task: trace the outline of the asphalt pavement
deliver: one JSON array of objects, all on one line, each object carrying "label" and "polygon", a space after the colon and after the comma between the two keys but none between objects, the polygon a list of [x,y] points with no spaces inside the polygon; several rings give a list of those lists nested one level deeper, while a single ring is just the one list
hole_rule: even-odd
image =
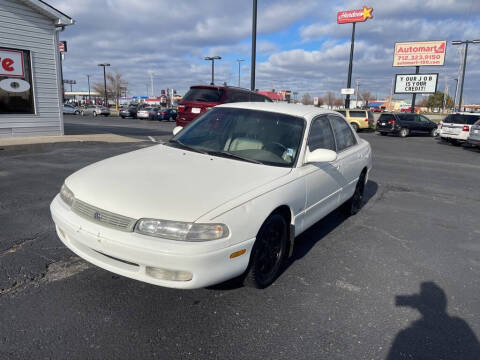
[{"label": "asphalt pavement", "polygon": [[373,145],[374,165],[367,187],[367,202],[359,214],[347,219],[336,210],[296,239],[293,256],[276,282],[266,290],[257,290],[230,283],[205,289],[185,291],[158,287],[118,276],[84,262],[64,247],[55,234],[48,207],[66,176],[90,163],[118,154],[153,145],[148,136],[160,141],[168,139],[175,124],[111,118],[73,118],[66,120],[66,132],[108,131],[141,138],[145,142],[116,144],[96,143],[46,144],[39,148],[0,150],[0,353],[0,358],[17,359],[43,358],[62,359],[138,359],[145,358],[180,359],[480,359],[480,309],[480,151],[445,144],[428,137],[382,137],[369,132],[360,134]]}]

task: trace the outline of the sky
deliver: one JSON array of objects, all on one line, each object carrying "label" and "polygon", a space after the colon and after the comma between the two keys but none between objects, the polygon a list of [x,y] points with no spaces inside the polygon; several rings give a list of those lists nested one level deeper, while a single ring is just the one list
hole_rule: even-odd
[{"label": "sky", "polygon": [[[452,40],[480,39],[480,0],[375,0],[366,1],[316,0],[258,0],[258,21],[256,75],[256,88],[261,90],[286,89],[313,96],[325,96],[330,90],[340,97],[340,89],[346,88],[352,24],[336,24],[336,13],[342,10],[361,9],[363,5],[373,8],[373,18],[357,24],[356,29],[352,82],[360,84],[360,93],[367,91],[380,99],[390,94],[393,76],[397,73],[414,73],[415,67],[392,67],[394,42],[410,41],[448,40],[445,66],[421,67],[420,72],[439,72],[438,90],[444,91],[447,82],[450,94],[454,92],[461,56],[461,46],[450,45]],[[223,60],[215,61],[215,84],[238,85],[238,59],[245,59],[241,64],[241,86],[250,88],[252,12],[252,0],[169,0],[47,0],[50,4],[73,18],[76,24],[66,28],[60,37],[68,42],[68,51],[64,63],[64,78],[78,81],[73,90],[87,90],[87,74],[91,75],[91,82],[103,82],[103,72],[97,63],[106,62],[112,64],[108,71],[119,71],[128,82],[128,95],[151,96],[151,85],[149,72],[153,72],[154,94],[159,95],[160,89],[173,88],[183,95],[191,85],[211,83],[211,62],[203,60],[205,56],[221,56]],[[480,45],[469,45],[464,91],[465,103],[480,103]]]}]

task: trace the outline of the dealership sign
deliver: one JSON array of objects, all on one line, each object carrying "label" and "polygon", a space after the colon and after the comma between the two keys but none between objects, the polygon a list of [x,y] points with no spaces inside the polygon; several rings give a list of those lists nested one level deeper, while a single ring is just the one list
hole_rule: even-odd
[{"label": "dealership sign", "polygon": [[353,10],[341,11],[337,13],[337,24],[351,23],[360,22],[364,22],[369,18],[373,18],[372,12],[374,8],[368,8],[364,6],[363,5],[363,9],[355,10]]},{"label": "dealership sign", "polygon": [[432,73],[428,74],[397,74],[395,80],[395,94],[415,94],[419,93],[423,94],[432,93],[432,94],[436,92],[438,80],[438,73]]},{"label": "dealership sign", "polygon": [[393,62],[393,67],[412,66],[443,66],[444,64],[446,49],[446,41],[426,41],[424,42],[411,42],[395,43],[394,57]]},{"label": "dealership sign", "polygon": [[23,51],[12,50],[10,49],[0,49],[0,76],[13,77],[19,77],[23,78],[25,76],[24,71]]}]

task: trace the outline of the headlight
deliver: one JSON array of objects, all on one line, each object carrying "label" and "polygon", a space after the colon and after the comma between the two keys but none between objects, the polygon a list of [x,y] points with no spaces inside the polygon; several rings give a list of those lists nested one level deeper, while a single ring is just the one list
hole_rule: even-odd
[{"label": "headlight", "polygon": [[135,232],[146,235],[181,241],[189,241],[196,242],[221,239],[227,237],[229,234],[229,230],[227,226],[223,224],[202,224],[152,219],[140,219],[135,226]]},{"label": "headlight", "polygon": [[60,196],[63,201],[71,207],[75,198],[73,192],[64,184],[63,184],[60,191]]}]

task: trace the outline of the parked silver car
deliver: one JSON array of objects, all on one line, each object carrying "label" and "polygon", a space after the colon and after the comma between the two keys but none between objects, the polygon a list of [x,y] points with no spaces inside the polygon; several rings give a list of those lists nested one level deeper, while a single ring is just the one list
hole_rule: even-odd
[{"label": "parked silver car", "polygon": [[81,111],[81,116],[91,115],[95,117],[99,115],[109,116],[110,114],[110,110],[106,107],[99,105],[88,105],[86,108]]},{"label": "parked silver car", "polygon": [[137,118],[140,119],[146,119],[151,120],[156,119],[157,115],[157,114],[160,109],[156,107],[145,107],[147,108],[139,109],[137,112]]},{"label": "parked silver car", "polygon": [[79,115],[81,112],[82,111],[78,108],[72,105],[67,104],[63,104],[63,114],[75,115]]},{"label": "parked silver car", "polygon": [[467,140],[467,143],[470,145],[480,147],[480,120],[478,120],[472,127],[471,125],[469,136]]}]

